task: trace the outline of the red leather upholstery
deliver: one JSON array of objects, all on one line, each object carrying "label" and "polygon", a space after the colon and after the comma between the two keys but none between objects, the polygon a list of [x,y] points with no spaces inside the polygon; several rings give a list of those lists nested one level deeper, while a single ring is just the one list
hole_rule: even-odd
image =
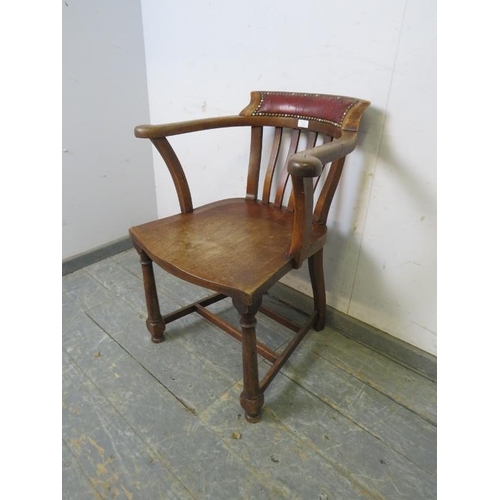
[{"label": "red leather upholstery", "polygon": [[288,93],[284,92],[259,92],[260,96],[260,102],[256,108],[251,114],[255,116],[272,116],[291,117],[301,119],[310,119],[328,123],[341,127],[343,120],[350,108],[356,104],[358,100],[346,97],[317,94]]}]

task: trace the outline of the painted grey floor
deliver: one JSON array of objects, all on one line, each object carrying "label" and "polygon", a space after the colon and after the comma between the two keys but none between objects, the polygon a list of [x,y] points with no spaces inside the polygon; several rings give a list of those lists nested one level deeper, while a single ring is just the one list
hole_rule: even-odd
[{"label": "painted grey floor", "polygon": [[[156,345],[150,342],[144,323],[145,308],[137,254],[130,250],[63,277],[63,498],[74,499],[295,499],[318,500],[351,499],[436,499],[436,384],[330,329],[309,333],[268,389],[262,422],[254,425],[245,422],[237,399],[242,388],[239,343],[195,314],[170,324],[166,342]],[[187,284],[157,269],[157,282],[163,314],[207,295],[207,291]],[[259,338],[278,351],[292,334],[266,317],[258,315]],[[237,325],[230,302],[226,300],[209,307]],[[288,313],[289,318],[300,322],[304,315],[267,298],[268,306]],[[261,359],[262,373],[269,363]]]}]

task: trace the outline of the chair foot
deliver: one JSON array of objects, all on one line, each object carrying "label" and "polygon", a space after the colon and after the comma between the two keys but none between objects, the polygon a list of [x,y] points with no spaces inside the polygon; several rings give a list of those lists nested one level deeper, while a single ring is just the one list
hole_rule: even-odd
[{"label": "chair foot", "polygon": [[164,341],[165,341],[165,337],[163,334],[163,336],[158,338],[151,336],[151,341],[154,343],[160,343]]},{"label": "chair foot", "polygon": [[324,312],[322,315],[321,311],[317,311],[317,317],[314,322],[313,325],[313,329],[316,331],[322,331],[325,327],[325,316]]},{"label": "chair foot", "polygon": [[240,396],[240,403],[245,412],[245,418],[248,422],[252,423],[256,423],[260,421],[262,414],[261,410],[264,403],[264,396],[262,393],[257,399],[248,399],[245,395],[245,391],[243,391]]},{"label": "chair foot", "polygon": [[151,335],[151,339],[153,343],[161,343],[166,339],[164,334],[165,330],[165,325],[164,321],[153,322],[148,319],[146,323],[147,328]]}]

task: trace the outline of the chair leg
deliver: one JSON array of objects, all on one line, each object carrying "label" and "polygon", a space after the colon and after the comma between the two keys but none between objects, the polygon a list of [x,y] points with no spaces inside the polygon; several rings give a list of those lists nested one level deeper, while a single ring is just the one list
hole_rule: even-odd
[{"label": "chair leg", "polygon": [[137,249],[142,267],[143,278],[145,291],[145,295],[148,317],[146,321],[147,328],[151,335],[151,340],[155,343],[159,343],[165,340],[164,332],[165,330],[165,324],[160,311],[158,298],[152,262],[148,255],[141,249]]},{"label": "chair leg", "polygon": [[321,249],[308,259],[309,272],[313,291],[314,301],[314,308],[318,315],[312,327],[317,331],[323,330],[325,326],[326,304],[326,299],[323,264],[323,249]]},{"label": "chair leg", "polygon": [[256,324],[255,316],[263,300],[260,298],[253,304],[249,306],[233,299],[233,303],[240,315],[240,321],[242,332],[243,385],[243,391],[240,396],[240,403],[245,412],[245,416],[246,420],[252,423],[257,423],[261,417],[261,409],[264,403],[264,395],[259,386],[259,379],[257,359],[256,338],[255,328]]}]

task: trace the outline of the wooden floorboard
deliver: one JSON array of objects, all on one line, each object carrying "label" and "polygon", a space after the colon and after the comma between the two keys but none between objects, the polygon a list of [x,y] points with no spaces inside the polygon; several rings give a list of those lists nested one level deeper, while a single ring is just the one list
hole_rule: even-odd
[{"label": "wooden floorboard", "polygon": [[[280,374],[269,389],[266,399],[266,431],[259,431],[256,426],[248,427],[242,418],[237,398],[242,386],[235,386],[228,395],[220,399],[200,415],[201,419],[223,436],[228,428],[237,430],[244,442],[233,443],[228,440],[229,445],[245,450],[244,456],[262,463],[274,453],[276,458],[285,455],[283,467],[289,468],[295,459],[302,463],[306,475],[299,475],[300,480],[310,474],[309,470],[318,468],[320,463],[331,471],[320,475],[334,478],[340,473],[361,491],[369,492],[375,498],[392,499],[407,498],[420,499],[435,498],[435,478],[351,421],[287,378]],[[320,452],[323,459],[319,462],[314,452]],[[288,451],[291,445],[294,450],[293,454]],[[274,436],[269,429],[274,430]]]},{"label": "wooden floorboard", "polygon": [[339,368],[334,366],[316,354],[303,349],[296,352],[290,363],[283,369],[283,373],[330,406],[423,468],[435,475],[437,464],[431,458],[436,455],[436,427],[371,387]]},{"label": "wooden floorboard", "polygon": [[102,395],[97,388],[84,374],[65,352],[63,355],[63,440],[84,471],[93,488],[104,498],[171,498],[191,500],[194,498],[137,435],[124,419]]},{"label": "wooden floorboard", "polygon": [[[241,388],[241,344],[195,314],[168,324],[166,342],[153,344],[145,327],[145,308],[138,256],[132,249],[63,277],[63,345],[65,362],[63,376],[63,489],[66,498],[228,498],[359,499],[436,499],[436,384],[332,330],[309,333],[268,389],[262,422],[253,426],[244,420],[238,399]],[[163,315],[212,293],[189,285],[157,268],[159,297]],[[260,340],[279,352],[294,333],[260,313],[257,326]],[[267,296],[263,301],[300,325],[306,316]],[[229,298],[209,307],[237,327],[239,322]],[[259,358],[261,377],[270,364]]]},{"label": "wooden floorboard", "polygon": [[224,441],[226,445],[267,478],[280,481],[286,489],[288,498],[343,498],[348,499],[377,498],[350,477],[337,469],[331,461],[325,460],[309,446],[305,445],[301,439],[291,432],[267,411],[258,425],[249,425],[242,416],[242,411],[237,401],[243,385],[238,384],[201,414],[200,418],[207,426],[215,431]]},{"label": "wooden floorboard", "polygon": [[62,447],[62,483],[64,488],[62,494],[62,500],[102,500],[104,497],[95,489],[90,480],[85,474],[77,460],[73,455],[71,451],[63,440]]},{"label": "wooden floorboard", "polygon": [[433,424],[437,424],[437,414],[436,383],[403,366],[398,364],[362,345],[357,343],[330,329],[326,329],[308,338],[304,346],[339,367],[381,392]]},{"label": "wooden floorboard", "polygon": [[[144,319],[131,310],[127,311],[119,298],[93,308],[87,312],[89,316],[166,387],[195,412],[199,412],[231,387],[241,375],[236,380],[223,369],[219,351],[216,361],[220,364],[213,363],[208,356],[189,348],[183,338],[196,335],[214,336],[211,325],[195,315],[180,319],[171,324],[166,335],[166,341],[160,344],[153,344],[145,327]],[[123,310],[122,319],[127,321],[126,325],[120,326],[115,320],[113,325],[108,321],[116,310]],[[221,335],[218,331],[215,335]]]},{"label": "wooden floorboard", "polygon": [[[329,328],[309,336],[303,341],[303,346],[310,350],[396,401],[436,426],[437,420],[436,410],[437,406],[436,393],[436,383],[395,362],[363,345],[351,340]],[[287,314],[297,322],[304,321],[307,316],[303,313],[293,309],[269,296],[267,303],[269,307],[283,314]]]},{"label": "wooden floorboard", "polygon": [[[91,453],[99,452],[99,457],[89,459],[85,453],[78,453],[77,458],[87,470],[91,478],[93,473],[99,481],[100,462],[95,462],[101,457],[107,458],[107,452],[117,457],[116,442],[124,439],[122,428],[127,427],[127,436],[135,435],[140,441],[121,444],[129,447],[120,453],[136,467],[126,475],[125,471],[116,478],[114,468],[111,477],[114,486],[121,485],[121,479],[149,482],[149,473],[141,468],[143,461],[139,453],[133,447],[138,448],[142,444],[147,464],[152,459],[157,462],[157,469],[168,469],[194,498],[218,498],[223,499],[246,498],[266,499],[271,498],[286,498],[283,490],[268,481],[264,481],[235,454],[154,377],[115,341],[89,318],[84,316],[79,327],[75,326],[75,336],[65,335],[63,346],[74,365],[72,372],[84,374],[87,385],[93,387],[94,406],[98,404],[101,417],[105,411],[111,412],[114,417],[105,420],[107,434],[119,432],[119,437],[110,441],[98,441],[89,434],[98,445],[89,448]],[[79,439],[101,425],[88,407],[86,412],[68,401],[69,396],[64,394],[65,406],[78,410],[80,416],[78,420],[65,415],[64,437],[72,443],[72,439]],[[76,400],[87,400],[87,389],[81,386],[79,391],[69,394]],[[132,498],[177,498],[168,494],[138,494]],[[175,482],[167,472],[163,471],[169,483]],[[133,493],[132,486],[125,482],[125,488]],[[113,430],[114,421],[119,430]],[[129,467],[129,461],[120,468]],[[70,377],[64,373],[65,382]],[[110,484],[109,480],[103,487]]]}]

